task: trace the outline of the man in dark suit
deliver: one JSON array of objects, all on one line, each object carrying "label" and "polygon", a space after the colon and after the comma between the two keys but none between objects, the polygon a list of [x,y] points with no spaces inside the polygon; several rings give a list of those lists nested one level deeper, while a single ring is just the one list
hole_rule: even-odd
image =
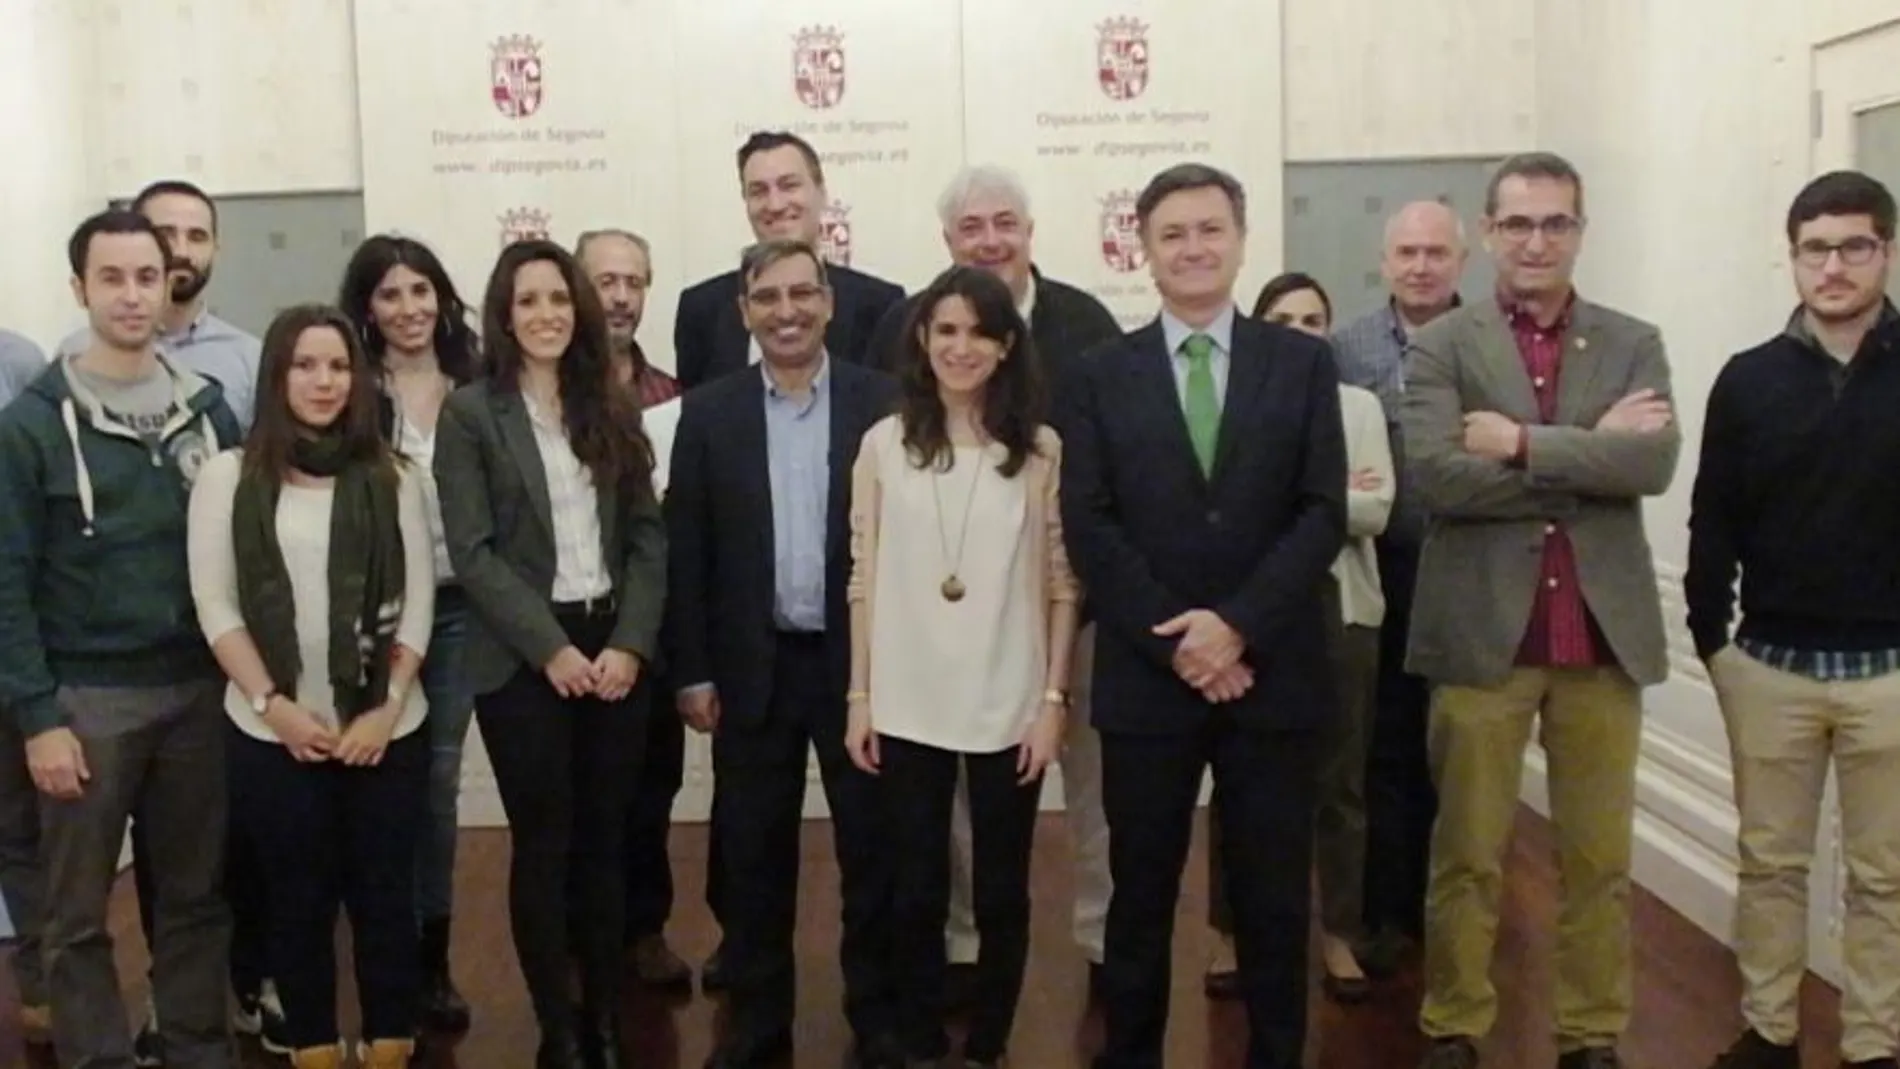
[{"label": "man in dark suit", "polygon": [[764,355],[760,370],[729,376],[686,395],[673,447],[665,512],[674,551],[669,553],[669,645],[680,714],[693,729],[711,733],[720,812],[713,828],[732,886],[744,890],[724,903],[730,1023],[708,1069],[777,1065],[790,1051],[795,1000],[793,938],[798,893],[799,839],[809,752],[815,746],[832,819],[843,901],[842,961],[847,1016],[856,1037],[856,1066],[899,1066],[887,973],[890,878],[879,846],[876,780],[852,766],[844,747],[850,647],[846,586],[849,570],[849,473],[862,437],[895,403],[895,384],[886,375],[833,358],[824,341],[834,303],[825,268],[811,244],[780,238],[748,249],[741,266],[743,317]]},{"label": "man in dark suit", "polygon": [[[1030,333],[1047,382],[1060,382],[1067,365],[1091,348],[1123,333],[1114,316],[1097,298],[1079,288],[1043,275],[1033,263],[1034,220],[1027,192],[1015,174],[999,166],[967,166],[953,177],[937,201],[944,242],[953,263],[991,271],[1009,286]],[[1090,964],[1091,989],[1095,986],[1104,952],[1104,929],[1110,894],[1107,826],[1102,812],[1099,740],[1091,722],[1090,690],[1085,679],[1096,641],[1093,623],[1085,618],[1072,656],[1079,684],[1073,691],[1060,762],[1065,807],[1076,868],[1072,934]],[[954,815],[951,907],[946,932],[950,1000],[959,1004],[969,998],[980,941],[975,929],[971,879],[971,833],[966,792],[959,787]],[[922,296],[917,294],[891,307],[883,317],[871,346],[875,361],[897,375],[910,348],[905,328]]]},{"label": "man in dark suit", "polygon": [[1324,342],[1236,314],[1232,293],[1245,241],[1245,192],[1230,175],[1200,164],[1183,164],[1157,174],[1136,201],[1139,232],[1163,306],[1157,321],[1076,361],[1059,395],[1066,468],[1062,507],[1071,558],[1087,589],[1099,630],[1093,713],[1101,744],[1113,883],[1102,984],[1107,1036],[1096,1069],[1161,1069],[1167,1012],[1174,912],[1203,770],[1212,764],[1250,1038],[1248,1069],[1295,1069],[1302,1064],[1307,1006],[1308,889],[1317,729],[1334,708],[1327,673],[1321,587],[1345,534],[1346,459],[1335,362]]},{"label": "man in dark suit", "polygon": [[[794,239],[817,247],[827,197],[824,172],[817,152],[804,139],[785,132],[754,132],[736,153],[741,189],[750,225],[757,240]],[[696,284],[682,292],[675,320],[675,360],[679,383],[687,390],[760,361],[760,350],[738,312],[742,285],[738,272],[726,272]],[[834,310],[824,339],[827,352],[839,362],[866,363],[873,332],[887,309],[904,298],[901,286],[835,263],[826,267]]]}]

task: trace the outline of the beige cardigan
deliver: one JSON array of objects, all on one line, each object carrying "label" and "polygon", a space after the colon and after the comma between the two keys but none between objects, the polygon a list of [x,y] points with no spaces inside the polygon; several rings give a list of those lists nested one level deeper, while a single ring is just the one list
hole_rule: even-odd
[{"label": "beige cardigan", "polygon": [[[1024,535],[1044,551],[1031,557],[1030,583],[1045,590],[1042,630],[1047,633],[1049,604],[1077,601],[1079,588],[1066,556],[1059,505],[1061,442],[1053,428],[1038,427],[1035,450],[1016,477],[1027,480],[1026,489],[1029,501],[1042,500],[1043,508],[1029,510]],[[853,467],[850,513],[851,549],[853,564],[847,588],[847,601],[864,604],[866,625],[875,626],[870,613],[875,586],[881,495],[877,461],[886,449],[903,449],[900,416],[892,415],[872,426],[864,436]],[[1068,680],[1050,681],[1048,685],[1067,690]]]}]

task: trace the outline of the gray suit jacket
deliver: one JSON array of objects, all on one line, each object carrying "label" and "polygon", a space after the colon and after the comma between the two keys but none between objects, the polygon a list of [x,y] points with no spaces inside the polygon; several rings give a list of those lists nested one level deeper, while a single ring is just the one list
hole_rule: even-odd
[{"label": "gray suit jacket", "polygon": [[[474,694],[487,694],[503,686],[524,664],[538,671],[570,641],[552,610],[551,594],[556,566],[551,504],[545,471],[521,394],[480,381],[457,389],[444,406],[439,421],[434,462],[449,558],[473,609],[464,660]],[[628,495],[604,485],[597,492],[604,558],[613,576],[619,618],[607,645],[637,654],[650,671],[655,660],[666,585],[665,531],[656,498],[650,492]]]},{"label": "gray suit jacket", "polygon": [[[1643,523],[1641,497],[1663,494],[1672,480],[1681,446],[1679,426],[1644,435],[1593,430],[1596,421],[1620,398],[1645,387],[1670,397],[1670,374],[1660,332],[1649,324],[1578,298],[1564,343],[1556,418],[1542,426],[1531,382],[1504,313],[1493,299],[1452,311],[1413,335],[1401,414],[1408,478],[1430,516],[1418,572],[1406,668],[1436,683],[1484,686],[1502,682],[1512,668],[1532,611],[1547,524],[1562,522],[1574,546],[1585,601],[1619,664],[1641,685],[1660,683],[1668,672],[1659,594]],[[1494,411],[1531,428],[1527,463],[1522,469],[1469,455],[1463,448],[1463,415],[1481,411]]]}]

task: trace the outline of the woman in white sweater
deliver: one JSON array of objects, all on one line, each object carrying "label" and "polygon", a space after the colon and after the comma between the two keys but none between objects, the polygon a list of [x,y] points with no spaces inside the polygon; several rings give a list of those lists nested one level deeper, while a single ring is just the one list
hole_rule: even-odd
[{"label": "woman in white sweater", "polygon": [[1005,284],[983,270],[959,267],[942,274],[921,296],[903,341],[901,411],[868,430],[854,467],[851,512],[854,565],[850,587],[852,654],[847,745],[858,767],[881,776],[895,864],[893,923],[900,1039],[913,1062],[932,1062],[948,1052],[942,1009],[952,807],[960,766],[967,777],[972,829],[972,886],[980,949],[964,1065],[992,1066],[1001,1059],[1013,1024],[1027,958],[1030,854],[1043,772],[1063,739],[1078,591],[1063,548],[1058,506],[1060,441],[1041,421],[1040,376],[1026,327]]},{"label": "woman in white sweater", "polygon": [[415,840],[425,821],[430,748],[422,726],[427,706],[416,678],[430,638],[435,582],[427,509],[417,474],[393,456],[378,426],[378,389],[349,321],[335,309],[307,304],[280,313],[263,341],[256,415],[243,447],[207,461],[191,496],[188,537],[192,588],[201,627],[230,682],[225,707],[234,726],[227,757],[233,792],[233,820],[245,822],[262,855],[268,898],[268,964],[285,1014],[282,1034],[297,1069],[326,1069],[340,1064],[333,930],[339,905],[349,908],[363,1024],[360,1058],[369,1069],[400,1069],[412,1057],[420,988],[414,905]]}]

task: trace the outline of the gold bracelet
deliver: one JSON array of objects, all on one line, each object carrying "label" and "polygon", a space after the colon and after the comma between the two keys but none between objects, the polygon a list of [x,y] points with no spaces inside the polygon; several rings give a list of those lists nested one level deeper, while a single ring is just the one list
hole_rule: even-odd
[{"label": "gold bracelet", "polygon": [[1068,694],[1063,689],[1049,688],[1043,695],[1044,702],[1057,704],[1066,708],[1069,704]]},{"label": "gold bracelet", "polygon": [[867,690],[853,690],[847,692],[846,699],[848,703],[863,701],[868,701],[870,696]]}]

